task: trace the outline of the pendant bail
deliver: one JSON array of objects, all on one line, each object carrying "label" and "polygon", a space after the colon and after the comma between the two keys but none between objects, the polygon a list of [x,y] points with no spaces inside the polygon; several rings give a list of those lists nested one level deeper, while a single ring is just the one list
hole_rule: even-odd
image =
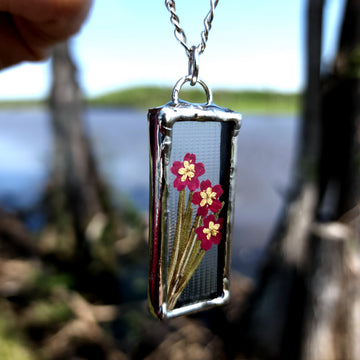
[{"label": "pendant bail", "polygon": [[[172,100],[175,105],[179,105],[179,93],[182,87],[186,82],[190,82],[191,84],[192,79],[191,75],[187,75],[187,76],[180,78],[175,85],[173,89],[172,96]],[[206,105],[208,106],[213,104],[212,103],[213,99],[211,90],[209,88],[205,82],[199,78],[197,78],[196,83],[199,83],[203,88],[205,92],[207,99]]]},{"label": "pendant bail", "polygon": [[188,75],[191,76],[190,85],[193,86],[197,83],[198,79],[199,69],[198,56],[199,58],[199,50],[197,46],[192,46],[189,53],[189,54]]}]

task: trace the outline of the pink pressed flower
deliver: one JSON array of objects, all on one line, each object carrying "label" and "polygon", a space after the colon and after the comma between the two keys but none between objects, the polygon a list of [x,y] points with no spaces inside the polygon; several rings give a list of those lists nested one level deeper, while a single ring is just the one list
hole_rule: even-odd
[{"label": "pink pressed flower", "polygon": [[213,215],[210,215],[204,219],[204,226],[199,227],[195,231],[199,240],[201,240],[201,249],[206,251],[211,248],[212,244],[217,245],[221,242],[222,235],[220,231],[223,225],[223,220],[224,219],[220,218],[216,220]]},{"label": "pink pressed flower", "polygon": [[174,187],[179,191],[184,190],[187,185],[189,190],[194,192],[199,186],[199,182],[198,177],[205,173],[205,169],[203,163],[196,163],[196,158],[195,154],[187,153],[184,158],[182,162],[178,161],[174,161],[172,168],[171,166],[171,171],[176,177],[174,181]]},{"label": "pink pressed flower", "polygon": [[194,193],[192,200],[193,205],[199,205],[197,212],[197,214],[203,217],[207,216],[209,210],[214,213],[217,213],[221,208],[221,202],[217,199],[222,195],[223,191],[220,185],[216,185],[212,187],[210,180],[206,180],[201,182],[200,187],[200,191]]}]

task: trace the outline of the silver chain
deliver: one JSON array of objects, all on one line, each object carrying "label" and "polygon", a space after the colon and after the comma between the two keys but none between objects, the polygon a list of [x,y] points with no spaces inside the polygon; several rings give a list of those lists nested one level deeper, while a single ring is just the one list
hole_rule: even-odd
[{"label": "silver chain", "polygon": [[[187,54],[190,58],[192,51],[194,51],[194,46],[193,49],[187,45],[187,41],[186,36],[184,30],[180,27],[178,14],[177,16],[175,6],[175,0],[165,0],[166,9],[167,8],[171,15],[170,20],[175,27],[174,34],[177,40],[182,44],[185,49]],[[220,0],[210,0],[211,9],[206,16],[204,20],[204,29],[201,33],[201,43],[195,47],[199,56],[201,54],[204,52],[209,32],[211,28],[211,24],[213,20],[214,15],[214,11],[219,1]]]}]

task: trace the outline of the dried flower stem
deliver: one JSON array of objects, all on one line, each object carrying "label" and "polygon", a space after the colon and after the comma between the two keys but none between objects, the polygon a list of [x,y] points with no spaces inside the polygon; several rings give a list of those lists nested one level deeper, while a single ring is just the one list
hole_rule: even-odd
[{"label": "dried flower stem", "polygon": [[179,262],[179,271],[180,275],[182,275],[184,271],[183,271],[185,267],[186,267],[190,256],[193,251],[196,240],[196,236],[195,229],[200,226],[201,226],[202,221],[201,217],[197,215],[195,219],[185,248],[182,254],[181,258]]},{"label": "dried flower stem", "polygon": [[[223,219],[221,219],[215,223],[224,205],[223,201],[219,210],[220,204],[218,198],[222,195],[223,191],[220,185],[212,186],[210,180],[202,181],[200,185],[198,177],[205,173],[204,163],[196,163],[196,158],[195,154],[186,153],[183,161],[174,161],[171,171],[176,177],[174,181],[174,186],[179,192],[176,224],[173,245],[167,277],[167,305],[169,310],[174,308],[179,297],[198,267],[206,251],[210,249],[212,244],[218,245],[221,239],[221,234],[218,230],[222,227]],[[197,214],[193,222],[193,204],[198,205]],[[189,190],[187,204],[185,190],[186,186]],[[209,210],[215,214],[207,216]],[[200,187],[200,191],[194,192]]]},{"label": "dried flower stem", "polygon": [[192,276],[199,265],[206,251],[204,250],[200,250],[197,254],[195,258],[193,263],[189,266],[188,270],[180,280],[177,285],[176,287],[176,291],[174,291],[169,301],[168,302],[168,309],[171,310],[175,306],[178,299],[184,289]]},{"label": "dried flower stem", "polygon": [[182,233],[182,225],[183,217],[185,206],[185,190],[183,190],[179,192],[178,206],[177,216],[177,220],[174,238],[174,240],[171,258],[168,273],[168,281],[171,281],[176,265],[176,259],[177,261],[180,246],[180,242]]},{"label": "dried flower stem", "polygon": [[[182,190],[179,195],[178,216],[175,237],[169,272],[168,281],[167,304],[169,310],[173,309],[179,297],[199,265],[206,251],[201,249],[200,248],[201,242],[197,240],[195,230],[202,225],[203,219],[201,216],[197,215],[194,220],[190,231],[192,214],[193,212],[191,203],[193,192],[190,192],[185,211],[185,194]],[[225,203],[226,202],[222,202],[222,208],[215,214],[215,218],[217,219]]]},{"label": "dried flower stem", "polygon": [[[174,289],[178,280],[181,275],[181,265],[180,265],[183,261],[183,256],[187,253],[189,244],[189,236],[193,211],[192,204],[191,206],[192,200],[193,192],[190,192],[185,212],[182,213],[182,220],[181,233],[179,239],[177,239],[179,243],[178,246],[178,250],[172,253],[171,262],[171,266],[168,277],[168,287],[167,298],[170,299],[172,295]],[[178,208],[178,217],[181,210],[182,209]],[[175,246],[175,239],[174,244],[173,249]],[[185,194],[184,199],[185,201]]]},{"label": "dried flower stem", "polygon": [[[173,274],[173,279],[170,280],[170,285],[168,288],[168,295],[167,297],[170,301],[174,294],[178,292],[179,284],[184,277],[184,275],[189,271],[189,267],[191,267],[193,260],[198,252],[200,248],[200,242],[196,241],[196,236],[195,229],[201,225],[203,219],[199,216],[197,216],[194,221],[189,237],[184,250],[180,259],[177,260],[176,270]],[[189,234],[188,230],[186,233]]]}]

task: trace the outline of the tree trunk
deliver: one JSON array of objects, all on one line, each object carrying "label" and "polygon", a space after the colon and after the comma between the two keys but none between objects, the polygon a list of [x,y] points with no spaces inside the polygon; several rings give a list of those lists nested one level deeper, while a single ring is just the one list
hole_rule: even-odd
[{"label": "tree trunk", "polygon": [[84,106],[81,92],[78,85],[76,67],[70,56],[68,43],[62,43],[55,47],[53,55],[53,83],[50,100],[50,105],[54,138],[54,156],[52,177],[48,195],[49,212],[50,216],[49,223],[56,241],[50,252],[46,246],[51,261],[74,275],[78,288],[84,291],[102,293],[103,300],[107,298],[114,302],[119,301],[119,291],[116,279],[117,263],[116,254],[113,250],[113,244],[124,235],[125,226],[121,226],[120,221],[113,208],[106,188],[97,169],[94,157],[86,132],[83,118]]},{"label": "tree trunk", "polygon": [[52,181],[53,186],[64,191],[71,209],[74,227],[78,236],[85,237],[87,227],[95,216],[104,213],[101,199],[99,195],[99,176],[84,128],[83,117],[84,106],[81,92],[77,84],[76,71],[75,65],[70,56],[67,42],[55,47],[53,57],[53,83],[50,100],[53,130],[55,141],[54,161]]},{"label": "tree trunk", "polygon": [[318,240],[313,251],[312,262],[316,267],[308,275],[310,286],[306,321],[308,330],[304,350],[307,359],[325,360],[329,359],[344,360],[355,360],[360,358],[358,339],[360,329],[359,298],[360,273],[359,264],[360,258],[358,249],[360,237],[359,215],[360,175],[359,159],[360,155],[360,104],[359,99],[360,91],[358,54],[360,47],[360,3],[356,0],[347,0],[338,52],[333,72],[324,78],[322,90],[322,142],[320,171],[320,189],[321,195],[318,208],[318,219],[322,222],[313,227]]},{"label": "tree trunk", "polygon": [[298,158],[295,170],[294,186],[271,242],[268,258],[242,324],[249,353],[256,353],[264,359],[343,360],[360,360],[358,340],[360,332],[360,293],[359,220],[360,154],[359,150],[360,118],[359,56],[360,42],[360,4],[358,0],[347,0],[338,55],[334,73],[322,80],[320,76],[323,0],[308,0],[307,52],[307,87],[305,91]]}]

